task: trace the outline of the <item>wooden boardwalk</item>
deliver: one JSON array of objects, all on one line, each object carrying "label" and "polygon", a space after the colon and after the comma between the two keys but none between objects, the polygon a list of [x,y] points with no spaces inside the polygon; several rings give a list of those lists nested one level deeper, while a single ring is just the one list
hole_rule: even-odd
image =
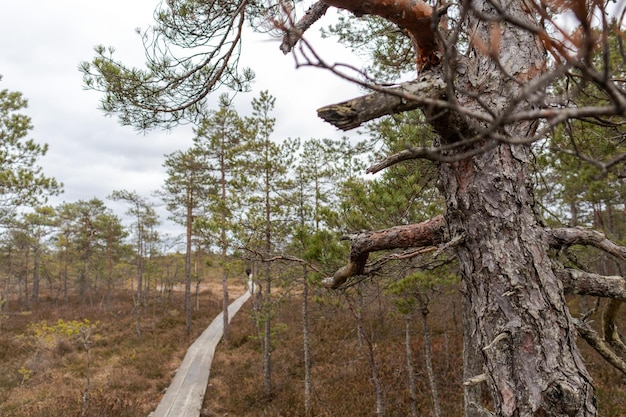
[{"label": "wooden boardwalk", "polygon": [[[149,417],[199,417],[209,378],[211,364],[217,344],[221,340],[223,333],[223,313],[220,313],[207,328],[189,348],[171,384],[154,412],[150,413]],[[229,322],[250,296],[250,291],[246,292],[230,304],[228,308]]]}]

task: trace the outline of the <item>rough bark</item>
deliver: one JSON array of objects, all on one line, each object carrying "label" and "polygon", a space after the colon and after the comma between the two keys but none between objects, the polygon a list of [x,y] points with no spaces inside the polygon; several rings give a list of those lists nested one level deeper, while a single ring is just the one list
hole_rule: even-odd
[{"label": "rough bark", "polygon": [[340,129],[346,131],[358,127],[364,123],[382,116],[422,108],[428,113],[428,108],[443,103],[437,103],[444,95],[446,91],[446,83],[440,71],[433,70],[422,73],[419,79],[401,84],[397,87],[383,88],[373,93],[350,100],[320,108],[316,111],[320,118]]},{"label": "rough bark", "polygon": [[464,294],[470,301],[472,318],[476,323],[476,341],[483,354],[487,379],[498,415],[505,416],[567,415],[576,416],[596,415],[591,381],[575,346],[575,330],[564,300],[562,287],[552,271],[546,248],[546,240],[532,213],[532,198],[526,190],[526,171],[523,160],[524,150],[502,145],[495,150],[475,158],[470,162],[456,163],[442,168],[442,176],[447,184],[448,223],[452,233],[465,233],[466,239],[457,246],[464,288]]},{"label": "rough bark", "polygon": [[[440,165],[441,180],[440,186],[447,203],[446,219],[451,235],[463,234],[466,238],[455,247],[462,275],[463,293],[469,302],[471,318],[476,324],[475,341],[482,351],[486,380],[498,416],[593,416],[597,413],[592,383],[576,346],[574,324],[566,305],[561,284],[553,272],[548,252],[547,238],[536,218],[528,171],[529,147],[502,143],[469,159]],[[458,97],[459,102],[473,109],[489,108],[494,115],[509,110],[511,101],[516,100],[519,111],[531,107],[522,94],[522,82],[528,82],[538,75],[544,61],[544,52],[533,35],[517,27],[502,25],[497,28],[501,49],[487,54],[475,49],[470,57],[468,72],[472,77],[460,77],[459,81],[472,95]],[[494,37],[494,26],[471,13],[469,24],[476,28],[474,36],[487,42]],[[522,122],[493,130],[504,137],[523,138],[532,133],[532,125]],[[509,15],[530,24],[530,17],[522,1],[513,1],[506,5]],[[494,14],[492,3],[478,1],[473,5],[483,16]],[[509,68],[508,76],[502,75],[501,68]]]},{"label": "rough bark", "polygon": [[462,321],[463,329],[463,375],[464,403],[465,417],[489,417],[494,415],[482,406],[482,399],[485,388],[486,375],[484,374],[482,354],[480,347],[475,343],[477,331],[475,321],[470,317],[471,305],[467,297],[463,297]]},{"label": "rough bark", "polygon": [[323,285],[329,288],[339,288],[349,277],[365,273],[365,268],[369,253],[382,250],[408,248],[419,246],[433,246],[441,244],[445,240],[444,227],[444,216],[439,216],[421,223],[402,226],[398,226],[383,230],[356,234],[350,237],[351,247],[348,264],[336,271],[334,275],[323,280]]}]

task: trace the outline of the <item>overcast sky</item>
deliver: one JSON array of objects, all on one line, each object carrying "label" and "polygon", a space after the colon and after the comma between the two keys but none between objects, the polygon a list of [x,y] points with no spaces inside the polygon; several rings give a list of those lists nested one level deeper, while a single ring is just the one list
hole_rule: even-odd
[{"label": "overcast sky", "polygon": [[[147,198],[161,186],[165,177],[162,165],[165,154],[189,148],[192,141],[191,127],[186,126],[167,132],[157,130],[139,134],[131,127],[120,126],[115,118],[106,117],[98,108],[99,93],[83,89],[79,63],[94,57],[93,47],[99,44],[115,47],[117,58],[126,62],[143,63],[143,48],[136,28],[146,29],[153,21],[151,16],[159,0],[115,0],[101,1],[79,0],[2,0],[0,8],[0,75],[0,89],[22,92],[30,106],[22,112],[31,117],[34,128],[28,137],[49,145],[49,152],[40,162],[46,174],[64,183],[65,194],[50,200],[51,204],[96,198],[102,199],[121,216],[123,209],[105,198],[114,190],[123,189],[137,192]],[[283,55],[276,40],[256,36],[255,40],[246,44],[242,59],[244,65],[252,67],[257,75],[253,92],[237,97],[237,109],[243,115],[249,114],[249,102],[262,90],[268,90],[276,99],[275,115],[277,122],[274,138],[299,137],[303,139],[342,136],[340,132],[316,117],[316,108],[358,95],[357,88],[321,70],[307,68],[296,70],[293,57]],[[346,51],[334,50],[334,58],[346,58]],[[323,25],[319,21],[313,32]],[[316,40],[321,52],[324,46]]]}]

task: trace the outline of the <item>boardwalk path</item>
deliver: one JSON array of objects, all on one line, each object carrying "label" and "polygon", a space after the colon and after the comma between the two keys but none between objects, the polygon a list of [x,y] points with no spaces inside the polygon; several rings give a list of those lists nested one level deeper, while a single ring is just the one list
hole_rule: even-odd
[{"label": "boardwalk path", "polygon": [[[208,382],[211,364],[216,347],[223,334],[223,313],[220,313],[207,328],[189,348],[172,382],[155,411],[151,413],[149,417],[199,417]],[[229,321],[250,296],[250,291],[246,292],[230,304],[228,310]]]}]

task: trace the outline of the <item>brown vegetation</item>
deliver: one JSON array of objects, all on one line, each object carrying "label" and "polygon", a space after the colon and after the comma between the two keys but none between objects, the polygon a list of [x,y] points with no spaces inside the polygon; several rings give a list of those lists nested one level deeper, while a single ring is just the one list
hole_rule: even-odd
[{"label": "brown vegetation", "polygon": [[0,415],[16,417],[69,417],[82,415],[81,405],[87,378],[87,363],[86,350],[74,337],[49,331],[36,334],[35,327],[45,323],[49,326],[57,325],[58,320],[97,323],[93,333],[90,351],[91,364],[89,396],[85,415],[92,417],[117,416],[134,417],[145,416],[156,407],[164,390],[168,385],[188,346],[220,311],[217,288],[206,288],[199,293],[200,309],[193,312],[192,336],[186,337],[183,291],[174,291],[170,294],[155,294],[145,307],[141,338],[137,337],[133,298],[130,290],[119,290],[112,298],[108,312],[103,302],[79,303],[78,296],[71,297],[68,303],[44,296],[27,311],[15,311],[17,306],[10,303],[0,317]]},{"label": "brown vegetation", "polygon": [[[171,297],[155,295],[146,307],[141,338],[136,337],[132,294],[121,290],[115,295],[108,312],[100,303],[79,303],[73,298],[66,304],[45,296],[27,312],[6,309],[0,320],[0,415],[15,417],[80,416],[87,371],[86,352],[74,339],[62,335],[36,336],[33,330],[34,324],[86,319],[97,324],[91,350],[91,387],[86,416],[95,417],[145,417],[155,408],[188,346],[220,311],[218,282],[216,278],[200,292],[200,309],[194,311],[192,335],[186,338],[182,291],[174,291]],[[299,293],[285,292],[275,306],[273,365],[274,391],[271,399],[264,396],[261,337],[263,333],[254,320],[251,305],[247,304],[232,321],[230,345],[219,345],[213,364],[202,416],[207,417],[228,416],[304,416],[301,298]],[[365,344],[358,334],[355,321],[340,292],[318,292],[310,307],[313,383],[312,416],[372,416],[376,401]],[[372,339],[388,417],[410,415],[406,370],[404,320],[372,284],[357,300],[363,314],[364,329]],[[434,363],[443,416],[461,416],[463,412],[462,389],[462,339],[460,297],[455,289],[434,294],[430,302],[429,315]],[[626,416],[626,389],[622,376],[581,342],[582,347],[597,388],[601,416]],[[412,346],[417,377],[417,396],[420,415],[431,415],[433,407],[425,366],[424,347],[419,321],[416,316],[413,322]],[[593,306],[594,298],[585,301]]]},{"label": "brown vegetation", "polygon": [[[232,345],[219,347],[214,360],[203,412],[204,417],[231,416],[304,416],[304,366],[302,352],[301,300],[296,296],[284,297],[275,321],[280,330],[276,337],[273,351],[275,392],[272,399],[264,398],[262,384],[261,344],[255,337],[255,328],[249,309],[242,309],[231,325]],[[310,308],[313,366],[313,416],[375,416],[375,396],[367,355],[356,331],[356,323],[338,294],[332,302],[316,303]],[[379,376],[383,384],[387,416],[410,416],[409,394],[407,388],[404,324],[401,316],[385,299],[372,295],[363,299],[364,324],[374,343]],[[444,416],[463,416],[461,300],[457,291],[436,294],[431,300],[429,316],[435,373]],[[626,386],[620,373],[610,366],[582,341],[579,341],[598,391],[599,416],[626,417]],[[417,392],[419,415],[432,416],[433,405],[425,366],[424,347],[419,320],[416,315],[413,322],[412,345],[415,371],[417,375]],[[589,298],[586,302],[591,304],[596,301]]]}]

